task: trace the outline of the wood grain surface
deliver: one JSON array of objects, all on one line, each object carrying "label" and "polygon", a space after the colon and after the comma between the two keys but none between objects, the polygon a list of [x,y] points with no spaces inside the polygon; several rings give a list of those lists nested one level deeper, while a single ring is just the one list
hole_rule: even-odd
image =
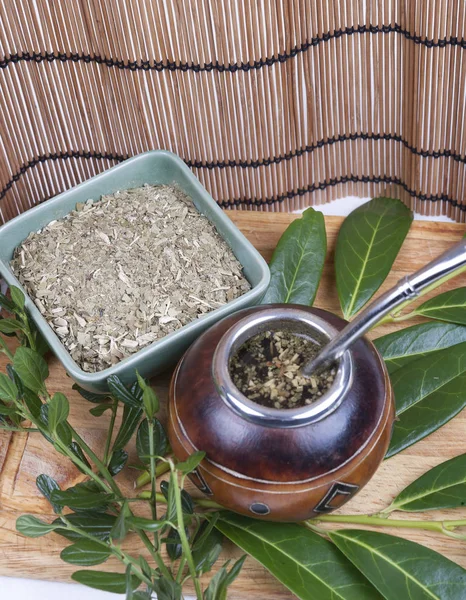
[{"label": "wood grain surface", "polygon": [[[80,482],[83,476],[38,435],[0,432],[0,575],[18,576],[67,582],[75,568],[60,561],[59,554],[66,540],[54,534],[38,539],[25,538],[15,532],[15,520],[20,514],[29,513],[51,518],[52,514],[49,504],[41,497],[35,486],[35,478],[42,473],[50,474],[64,487]],[[383,463],[371,482],[339,512],[345,514],[365,514],[377,512],[388,504],[401,489],[433,466],[466,451],[466,412],[463,412],[437,432],[402,453]],[[401,253],[384,287],[392,285],[403,275],[413,271],[441,253],[464,234],[464,225],[423,221],[414,223]],[[50,358],[49,391],[61,391],[67,394],[71,403],[71,421],[94,449],[102,450],[107,424],[107,416],[96,418],[89,414],[90,405],[71,389],[72,382],[55,359]],[[268,260],[283,230],[296,217],[292,214],[241,212],[227,213]],[[248,559],[240,576],[231,589],[229,597],[233,600],[244,600],[251,597],[275,600],[294,597],[263,568],[252,559]],[[466,545],[435,533],[387,528],[386,532],[400,535],[436,550],[466,568]],[[328,260],[315,305],[339,313],[333,270],[333,253],[336,234],[342,221],[340,217],[326,217],[329,246]],[[118,481],[131,495],[136,472],[126,468],[118,477]],[[466,518],[466,508],[448,512],[436,511],[429,514],[431,519],[454,518]],[[162,399],[166,398],[169,374],[152,381]],[[466,285],[466,274],[448,283],[441,290]],[[144,554],[136,540],[129,539],[125,546],[132,552]],[[106,564],[96,569],[121,570],[120,564],[110,559]],[[241,553],[227,544],[225,555],[238,557]],[[378,329],[373,338],[393,330],[393,326],[385,326]],[[4,372],[6,360],[3,354],[0,358],[0,370]],[[130,462],[136,463],[135,451],[131,449]],[[399,518],[416,518],[420,515],[405,516],[399,512]]]}]

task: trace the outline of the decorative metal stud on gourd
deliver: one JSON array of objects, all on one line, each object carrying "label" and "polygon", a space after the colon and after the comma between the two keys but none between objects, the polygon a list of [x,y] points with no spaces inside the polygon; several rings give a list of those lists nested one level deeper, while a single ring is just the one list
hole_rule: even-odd
[{"label": "decorative metal stud on gourd", "polygon": [[[368,482],[382,461],[389,444],[394,416],[393,392],[384,363],[373,344],[361,336],[395,307],[419,294],[421,290],[466,264],[466,241],[462,240],[458,245],[413,275],[402,280],[362,312],[351,324],[324,310],[295,305],[267,305],[243,310],[224,319],[199,337],[180,361],[171,382],[169,412],[169,435],[172,448],[180,461],[199,449],[206,452],[206,456],[191,478],[199,489],[227,508],[240,513],[265,519],[283,521],[298,521],[318,516],[340,507]],[[266,330],[286,330],[306,335],[324,348],[314,364],[304,366],[303,373],[307,374],[320,363],[336,360],[338,369],[332,386],[317,402],[301,408],[279,409],[264,407],[248,399],[234,386],[229,373],[230,360],[246,340]]]}]

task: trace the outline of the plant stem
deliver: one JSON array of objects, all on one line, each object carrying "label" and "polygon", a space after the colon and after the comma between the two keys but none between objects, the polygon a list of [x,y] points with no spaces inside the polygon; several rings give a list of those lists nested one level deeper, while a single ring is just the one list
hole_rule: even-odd
[{"label": "plant stem", "polygon": [[4,425],[6,426],[0,425],[0,431],[24,432],[39,432],[39,429],[35,428],[23,427],[19,427]]},{"label": "plant stem", "polygon": [[118,404],[118,399],[115,398],[112,405],[111,414],[107,436],[105,448],[104,453],[103,463],[108,466],[109,458],[110,444],[111,444],[114,427],[117,412]]},{"label": "plant stem", "polygon": [[445,530],[450,531],[458,527],[466,526],[466,520],[427,521],[417,520],[401,520],[365,515],[326,515],[304,523],[346,523],[372,526],[401,528],[414,529],[420,529],[445,533]]},{"label": "plant stem", "polygon": [[179,584],[181,581],[182,577],[185,565],[186,565],[186,558],[184,557],[182,557],[180,561],[178,571],[176,576],[176,580]]},{"label": "plant stem", "polygon": [[188,540],[186,535],[181,500],[181,490],[173,463],[170,463],[171,471],[171,485],[173,485],[174,491],[178,525],[177,529],[183,550],[184,556],[187,562],[190,574],[194,584],[197,600],[202,600],[203,598],[202,590],[197,575]]},{"label": "plant stem", "polygon": [[[154,453],[155,453],[154,440],[154,425],[152,419],[148,419],[149,446],[150,462],[150,471],[151,491],[150,504],[151,508],[151,512],[153,520],[157,520],[157,511],[156,488],[156,470],[155,463],[156,461]],[[158,550],[159,543],[158,536],[157,532],[154,532],[154,547]]]},{"label": "plant stem", "polygon": [[163,575],[170,580],[173,580],[173,577],[171,573],[164,563],[159,553],[155,549],[148,537],[146,533],[140,530],[136,532],[156,563],[160,570]]},{"label": "plant stem", "polygon": [[[151,479],[149,471],[145,471],[136,479],[136,488],[140,488],[149,483],[150,483]],[[159,463],[156,467],[156,478],[168,472],[170,469],[168,462],[164,461]]]}]

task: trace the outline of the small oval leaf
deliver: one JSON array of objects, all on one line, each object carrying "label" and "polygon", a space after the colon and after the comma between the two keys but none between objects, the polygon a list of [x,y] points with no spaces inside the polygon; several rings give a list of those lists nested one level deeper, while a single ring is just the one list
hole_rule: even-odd
[{"label": "small oval leaf", "polygon": [[108,470],[112,476],[116,476],[125,466],[128,459],[128,453],[125,451],[120,449],[113,452],[111,459],[108,466]]},{"label": "small oval leaf", "polygon": [[51,498],[52,492],[56,490],[60,490],[58,483],[51,477],[44,474],[40,474],[36,479],[36,485],[39,490],[47,500],[51,503],[53,508],[56,513],[60,511],[60,506],[52,502]]},{"label": "small oval leaf", "polygon": [[[124,594],[127,589],[127,582],[125,574],[110,572],[106,572],[86,570],[82,570],[72,574],[72,579],[77,582],[92,588],[117,594]],[[139,585],[139,580],[133,575],[131,579],[134,591]]]},{"label": "small oval leaf", "polygon": [[399,510],[413,512],[461,507],[466,505],[466,453],[441,463],[427,472],[405,488],[394,500],[387,511]]},{"label": "small oval leaf", "polygon": [[380,592],[386,600],[463,600],[466,587],[466,571],[462,568],[441,555],[416,543],[397,537],[378,532],[354,530],[339,530],[328,533],[338,547],[361,572]]},{"label": "small oval leaf", "polygon": [[[108,541],[110,538],[110,532],[116,520],[115,516],[104,513],[100,513],[91,511],[85,511],[74,514],[67,515],[67,520],[73,525],[81,529],[86,533],[101,540]],[[81,535],[71,530],[64,529],[59,519],[53,522],[58,526],[56,532],[71,541],[75,541],[84,539]]]},{"label": "small oval leaf", "polygon": [[0,372],[0,399],[9,402],[13,402],[17,399],[18,395],[18,389],[14,382],[6,375]]},{"label": "small oval leaf", "polygon": [[335,259],[336,279],[338,294],[344,317],[348,319],[357,313],[369,301],[385,280],[397,256],[412,223],[413,214],[400,200],[389,198],[376,198],[355,209],[343,222],[337,240]]},{"label": "small oval leaf", "polygon": [[[141,423],[137,432],[136,447],[139,459],[147,466],[150,462],[151,455],[150,436],[150,431],[148,419],[144,419]],[[158,419],[152,419],[153,432],[152,439],[153,449],[153,457],[156,458],[165,455],[167,444],[167,438],[163,427]]]},{"label": "small oval leaf", "polygon": [[43,536],[55,530],[61,526],[56,523],[49,524],[31,515],[23,515],[18,518],[16,522],[16,527],[17,531],[25,536],[34,538]]},{"label": "small oval leaf", "polygon": [[107,378],[107,384],[112,395],[120,401],[129,406],[133,408],[141,408],[142,404],[142,396],[140,399],[130,390],[126,387],[116,375],[113,375]]},{"label": "small oval leaf", "polygon": [[24,294],[18,287],[14,286],[10,286],[10,292],[11,298],[15,305],[18,309],[23,310],[25,305],[25,296]]},{"label": "small oval leaf", "polygon": [[111,556],[111,549],[99,543],[91,540],[84,539],[63,549],[60,555],[60,557],[63,561],[74,565],[83,566],[95,566],[103,563]]},{"label": "small oval leaf", "polygon": [[69,415],[69,404],[68,400],[64,394],[57,392],[53,396],[48,403],[48,425],[50,431],[56,431],[58,426],[66,421]]},{"label": "small oval leaf", "polygon": [[23,347],[19,347],[14,356],[13,365],[15,370],[22,380],[25,386],[34,392],[38,393],[45,391],[44,381],[48,378],[49,372],[47,364],[40,354],[29,348]]},{"label": "small oval leaf", "polygon": [[302,217],[293,221],[282,235],[276,247],[269,266],[271,277],[269,286],[262,301],[263,304],[280,303],[293,303],[307,305],[313,304],[321,278],[327,247],[325,224],[323,214],[311,208],[309,208],[303,212]]}]

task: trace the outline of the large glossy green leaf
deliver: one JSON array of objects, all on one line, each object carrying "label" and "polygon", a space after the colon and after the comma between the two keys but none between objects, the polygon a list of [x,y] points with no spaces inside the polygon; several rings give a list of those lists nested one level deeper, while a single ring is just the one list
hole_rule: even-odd
[{"label": "large glossy green leaf", "polygon": [[325,259],[327,246],[324,215],[309,207],[299,219],[294,220],[288,227],[280,239],[274,252],[270,265],[271,278],[270,283],[262,302],[267,304],[274,303],[293,303],[307,305],[312,305],[318,288]]},{"label": "large glossy green leaf", "polygon": [[44,382],[47,378],[49,374],[47,363],[40,354],[29,348],[23,347],[19,347],[14,356],[13,365],[16,372],[20,377],[25,386],[37,393],[45,390]]},{"label": "large glossy green leaf", "polygon": [[416,543],[397,537],[377,532],[354,530],[331,531],[330,536],[337,546],[372,583],[379,590],[386,600],[464,600],[466,591],[466,571],[462,568],[441,555]]},{"label": "large glossy green leaf", "polygon": [[411,512],[420,512],[428,510],[454,508],[466,505],[466,453],[441,463],[427,472],[405,488],[394,500],[390,506],[389,510],[399,510]]},{"label": "large glossy green leaf", "polygon": [[222,533],[263,565],[282,583],[302,600],[378,600],[382,597],[378,593],[340,552],[334,545],[317,534],[299,525],[290,523],[275,523],[255,520],[231,513],[222,513],[216,525]]},{"label": "large glossy green leaf", "polygon": [[451,347],[431,354],[421,358],[397,370],[391,377],[395,396],[397,419],[394,426],[391,442],[386,457],[390,457],[425,437],[446,423],[466,406],[466,341]]},{"label": "large glossy green leaf", "polygon": [[403,366],[431,353],[466,341],[466,326],[457,325],[448,323],[430,322],[416,325],[397,331],[374,340],[374,344],[382,355],[387,366],[389,373],[393,373]]},{"label": "large glossy green leaf", "polygon": [[451,323],[466,325],[466,287],[462,287],[453,290],[447,291],[425,302],[415,309],[414,314]]},{"label": "large glossy green leaf", "polygon": [[62,506],[67,506],[74,510],[103,509],[108,505],[108,503],[114,500],[114,495],[103,491],[92,481],[88,481],[78,484],[65,490],[52,490],[50,500],[55,504]]},{"label": "large glossy green leaf", "polygon": [[343,222],[337,240],[335,262],[337,290],[344,317],[348,319],[355,314],[369,301],[385,280],[409,230],[413,217],[412,212],[399,200],[388,198],[376,198],[355,209]]},{"label": "large glossy green leaf", "polygon": [[[87,570],[83,570],[72,573],[72,579],[77,582],[90,587],[104,591],[112,592],[116,594],[122,594],[126,592],[127,588],[127,583],[125,574],[118,573],[104,572]],[[137,588],[140,582],[134,575],[131,580],[132,581],[133,589]]]}]

